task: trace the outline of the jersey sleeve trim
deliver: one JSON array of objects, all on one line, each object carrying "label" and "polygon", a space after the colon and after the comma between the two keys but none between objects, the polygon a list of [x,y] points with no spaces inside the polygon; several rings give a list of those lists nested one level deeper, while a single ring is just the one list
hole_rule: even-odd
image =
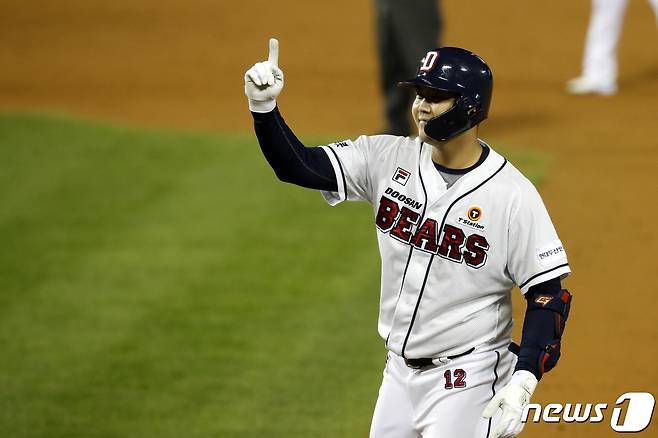
[{"label": "jersey sleeve trim", "polygon": [[337,187],[337,192],[323,192],[323,194],[330,205],[335,205],[348,199],[347,194],[347,187],[345,175],[342,165],[335,151],[329,146],[320,146],[326,153],[332,165],[336,175]]},{"label": "jersey sleeve trim", "polygon": [[567,262],[563,264],[559,265],[531,276],[531,277],[521,284],[520,283],[519,287],[524,295],[531,287],[535,285],[559,276],[562,279],[566,277],[571,271]]}]

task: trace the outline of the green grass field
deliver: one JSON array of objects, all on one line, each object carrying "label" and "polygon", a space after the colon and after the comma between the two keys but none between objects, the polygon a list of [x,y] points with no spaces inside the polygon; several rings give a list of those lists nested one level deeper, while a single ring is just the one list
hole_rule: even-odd
[{"label": "green grass field", "polygon": [[[384,345],[376,333],[379,263],[370,206],[351,203],[330,209],[317,193],[278,182],[262,157],[253,135],[184,134],[113,127],[60,116],[2,114],[0,118],[0,412],[0,437],[328,437],[366,436],[384,362]],[[507,154],[513,163],[537,179],[543,172],[548,158],[534,153]]]}]

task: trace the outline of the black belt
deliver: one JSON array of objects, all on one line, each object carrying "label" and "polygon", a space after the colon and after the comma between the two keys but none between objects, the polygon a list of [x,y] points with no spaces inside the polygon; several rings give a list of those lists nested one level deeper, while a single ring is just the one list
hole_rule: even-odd
[{"label": "black belt", "polygon": [[[417,369],[423,368],[429,366],[434,365],[434,358],[423,358],[409,359],[405,358],[404,360],[406,365],[410,368]],[[456,355],[446,357],[451,360],[459,357],[467,355],[473,352],[475,348],[474,347],[464,352]]]}]

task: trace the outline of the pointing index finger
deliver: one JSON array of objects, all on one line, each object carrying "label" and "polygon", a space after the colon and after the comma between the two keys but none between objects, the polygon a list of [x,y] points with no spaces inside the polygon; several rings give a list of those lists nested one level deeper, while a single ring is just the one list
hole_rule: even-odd
[{"label": "pointing index finger", "polygon": [[279,48],[278,41],[278,40],[274,38],[270,38],[269,43],[269,54],[268,59],[269,63],[273,65],[274,67],[278,67]]}]

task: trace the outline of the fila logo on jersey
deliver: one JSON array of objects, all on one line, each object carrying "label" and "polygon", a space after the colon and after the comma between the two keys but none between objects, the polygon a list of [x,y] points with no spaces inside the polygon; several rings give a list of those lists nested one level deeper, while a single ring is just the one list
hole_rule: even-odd
[{"label": "fila logo on jersey", "polygon": [[[440,226],[436,219],[428,218],[418,227],[421,215],[405,206],[401,207],[397,202],[382,195],[376,218],[376,226],[383,232],[388,233],[391,237],[411,245],[420,250],[438,255],[448,260],[458,263],[465,262],[469,267],[480,268],[486,263],[488,251],[490,247],[488,242],[484,236],[477,234],[466,235],[462,229],[445,223],[442,230],[437,230]],[[411,230],[416,226],[415,232]]]},{"label": "fila logo on jersey", "polygon": [[407,182],[411,174],[410,172],[402,168],[398,167],[392,178],[392,180],[404,186]]}]

